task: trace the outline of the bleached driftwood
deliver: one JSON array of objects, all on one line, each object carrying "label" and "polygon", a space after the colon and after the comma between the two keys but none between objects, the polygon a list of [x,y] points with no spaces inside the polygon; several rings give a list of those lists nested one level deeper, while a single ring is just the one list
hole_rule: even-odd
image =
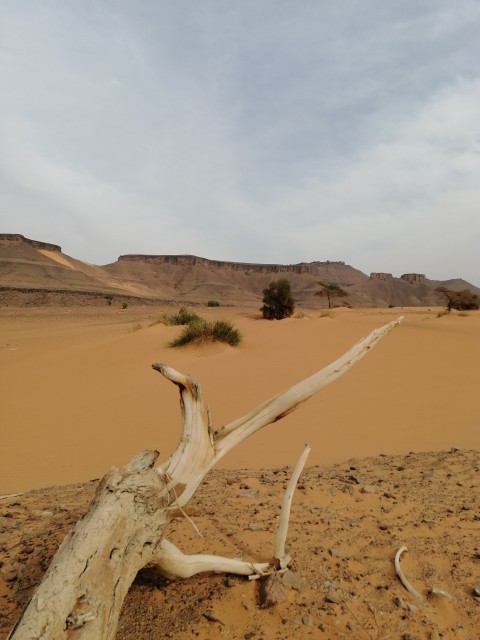
[{"label": "bleached driftwood", "polygon": [[274,542],[274,557],[278,562],[278,566],[281,570],[287,567],[291,559],[291,557],[285,553],[285,544],[287,536],[291,505],[298,479],[305,465],[306,461],[311,449],[310,445],[306,445],[294,468],[292,475],[289,481],[283,498],[278,526]]},{"label": "bleached driftwood", "polygon": [[88,513],[77,524],[61,545],[21,618],[8,637],[14,640],[41,639],[112,640],[115,635],[122,603],[138,571],[148,564],[155,564],[162,573],[171,579],[188,577],[202,571],[223,571],[245,575],[262,573],[267,566],[212,556],[185,555],[164,538],[165,530],[174,513],[186,505],[208,471],[231,449],[261,428],[282,418],[315,393],[347,371],[399,322],[401,317],[363,338],[346,353],[324,369],[265,402],[246,415],[216,430],[212,427],[208,410],[203,401],[200,385],[196,380],[160,363],[154,363],[153,368],[179,387],[183,426],[179,445],[167,461],[155,468],[158,451],[145,451],[137,455],[122,469],[112,468],[100,482]]},{"label": "bleached driftwood", "polygon": [[413,596],[420,602],[423,603],[424,599],[422,595],[413,587],[406,577],[401,567],[400,562],[401,555],[408,550],[406,546],[401,546],[398,550],[395,556],[394,562],[396,574],[408,592]]}]

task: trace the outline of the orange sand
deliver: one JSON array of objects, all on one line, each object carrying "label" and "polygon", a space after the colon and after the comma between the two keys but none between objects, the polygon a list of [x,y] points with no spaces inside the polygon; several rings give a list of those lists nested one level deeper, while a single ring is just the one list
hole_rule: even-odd
[{"label": "orange sand", "polygon": [[157,448],[166,459],[177,443],[181,418],[176,388],[149,367],[158,360],[199,378],[216,427],[245,413],[259,403],[333,361],[368,332],[403,314],[404,321],[353,369],[281,421],[262,430],[233,451],[220,463],[223,468],[270,468],[294,463],[306,441],[313,445],[308,464],[330,464],[354,457],[447,449],[453,446],[480,449],[477,389],[480,378],[480,312],[437,317],[438,309],[339,309],[322,318],[320,310],[310,310],[291,319],[273,322],[261,320],[256,309],[219,308],[202,310],[203,315],[231,319],[243,334],[243,343],[237,348],[216,345],[200,348],[169,349],[168,343],[181,329],[157,324],[151,326],[164,310],[153,308],[130,308],[123,310],[108,307],[61,309],[0,309],[1,468],[0,493],[20,492],[31,488],[82,481],[101,476],[112,465],[122,465],[143,448]]}]

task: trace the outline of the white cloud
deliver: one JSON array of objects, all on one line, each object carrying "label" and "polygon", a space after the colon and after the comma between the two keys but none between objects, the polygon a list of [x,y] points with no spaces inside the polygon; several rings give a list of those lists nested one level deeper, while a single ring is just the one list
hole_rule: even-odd
[{"label": "white cloud", "polygon": [[381,0],[285,3],[275,1],[230,3],[220,1],[100,2],[65,3],[58,0],[2,4],[2,104],[0,108],[2,186],[1,228],[60,244],[76,257],[102,264],[125,252],[190,253],[221,259],[286,262],[321,259],[343,259],[362,270],[421,271],[434,278],[462,276],[480,285],[480,267],[475,253],[479,242],[478,201],[480,96],[478,71],[480,6],[470,0],[390,3]]}]

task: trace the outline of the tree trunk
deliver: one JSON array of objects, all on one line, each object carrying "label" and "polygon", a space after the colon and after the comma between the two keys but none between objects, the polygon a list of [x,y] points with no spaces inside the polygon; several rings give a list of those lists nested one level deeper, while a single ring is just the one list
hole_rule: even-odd
[{"label": "tree trunk", "polygon": [[[171,579],[188,577],[202,571],[221,571],[246,575],[261,574],[267,570],[268,564],[258,564],[207,555],[185,555],[164,538],[165,529],[173,514],[187,503],[209,470],[232,448],[259,429],[282,418],[317,391],[343,374],[399,322],[401,317],[364,338],[331,365],[262,404],[246,415],[215,431],[212,427],[208,410],[203,401],[199,382],[158,362],[151,366],[179,387],[183,426],[180,442],[172,456],[162,465],[154,467],[159,452],[148,450],[137,455],[123,469],[112,468],[100,482],[89,510],[65,539],[19,621],[9,635],[10,640],[59,640],[68,638],[78,640],[110,640],[114,638],[123,601],[138,571],[148,564],[155,564],[161,573]],[[290,485],[284,504],[284,511],[275,551],[277,556],[283,556],[289,507],[293,491]],[[307,457],[304,453],[294,476],[298,476]],[[278,557],[280,561],[288,563],[288,559]]]}]

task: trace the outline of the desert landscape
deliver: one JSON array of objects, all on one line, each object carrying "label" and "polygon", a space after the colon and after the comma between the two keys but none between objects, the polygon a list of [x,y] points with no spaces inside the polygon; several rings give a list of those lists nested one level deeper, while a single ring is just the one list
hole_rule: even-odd
[{"label": "desert landscape", "polygon": [[[212,573],[170,583],[147,569],[138,575],[124,605],[117,638],[288,638],[477,638],[480,615],[480,462],[476,389],[480,373],[480,312],[442,314],[439,308],[300,309],[284,321],[265,321],[256,307],[201,308],[202,316],[232,320],[243,336],[238,348],[216,343],[172,349],[168,344],[180,330],[158,321],[170,306],[109,306],[0,308],[2,415],[0,638],[5,639],[65,534],[87,509],[97,482],[112,465],[120,467],[141,449],[156,448],[165,460],[177,444],[181,422],[178,391],[151,368],[152,361],[162,361],[199,379],[216,428],[240,416],[265,400],[329,364],[370,331],[402,315],[403,321],[351,370],[280,421],[261,430],[232,451],[209,475],[190,503],[188,513],[204,536],[200,538],[183,516],[171,524],[167,536],[185,552],[213,553],[255,561],[269,561],[285,484],[304,443],[313,448],[295,494],[287,542],[294,572],[302,579],[276,607],[260,607],[258,582]],[[405,590],[395,572],[393,559],[401,545],[408,548],[401,561],[405,572],[425,600],[421,603]]]},{"label": "desert landscape", "polygon": [[[295,491],[287,539],[290,578],[273,606],[264,581],[210,572],[171,582],[149,567],[139,572],[124,602],[116,638],[120,640],[145,640],[153,638],[258,639],[300,637],[416,640],[477,638],[480,619],[480,444],[476,387],[480,378],[480,311],[446,311],[438,306],[435,286],[478,289],[459,279],[439,283],[419,274],[363,274],[342,262],[289,265],[255,265],[211,261],[191,256],[121,256],[115,264],[98,267],[64,255],[58,246],[4,233],[0,238],[0,387],[2,391],[2,436],[0,486],[0,639],[5,639],[28,602],[64,537],[87,511],[100,479],[113,467],[122,468],[141,450],[156,449],[165,461],[178,445],[182,422],[178,390],[150,366],[158,361],[199,380],[215,431],[335,361],[363,337],[402,316],[402,320],[367,356],[292,412],[237,445],[211,470],[183,513],[168,526],[167,537],[186,553],[209,553],[256,562],[271,562],[283,495],[298,456],[307,442],[312,449]],[[165,317],[185,305],[208,321],[226,320],[241,333],[239,345],[205,341],[173,349],[171,343],[183,329],[165,322]],[[263,286],[278,277],[290,278],[296,303],[295,314],[280,321],[265,321],[260,310]],[[342,285],[349,296],[329,309],[326,298],[317,296],[319,278]],[[404,547],[400,563],[414,591],[406,590],[394,559]],[[68,630],[68,637],[77,637],[82,628]]]}]

